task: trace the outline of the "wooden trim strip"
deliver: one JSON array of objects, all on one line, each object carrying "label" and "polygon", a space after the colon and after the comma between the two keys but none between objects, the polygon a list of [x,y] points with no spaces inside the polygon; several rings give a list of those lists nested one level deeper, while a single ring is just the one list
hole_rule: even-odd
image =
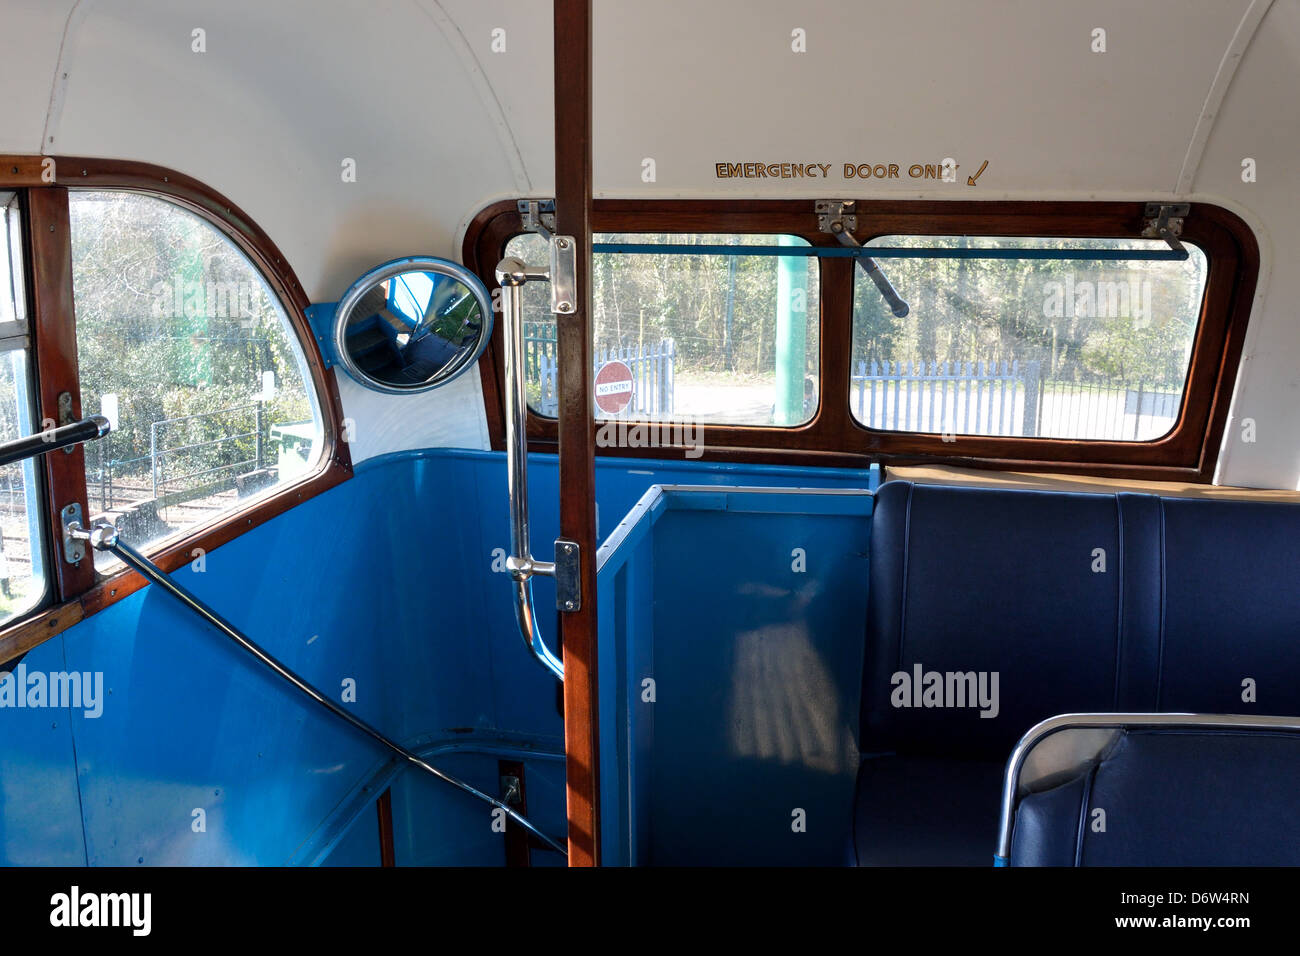
[{"label": "wooden trim strip", "polygon": [[[69,209],[67,189],[53,187],[26,192],[27,224],[29,233],[32,335],[32,355],[36,372],[41,423],[65,424],[82,418],[74,312]],[[79,445],[45,455],[42,460],[46,483],[46,560],[54,572],[54,600],[63,602],[82,593],[92,586],[95,574],[93,556],[89,554],[75,566],[64,560],[59,512],[66,506],[80,504],[83,515],[88,514],[84,447]],[[59,396],[68,395],[70,402],[61,413]]]},{"label": "wooden trim strip", "polygon": [[[505,866],[509,868],[531,867],[531,848],[535,845],[549,850],[517,824],[507,818],[505,825],[504,842]],[[526,818],[528,814],[526,772],[524,761],[501,759],[498,762],[498,777],[503,780],[508,776],[513,776],[518,782],[517,801],[512,804],[513,808]]]},{"label": "wooden trim strip", "polygon": [[81,621],[84,616],[80,601],[75,600],[42,611],[4,629],[0,634],[0,667],[5,665]]},{"label": "wooden trim strip", "polygon": [[[343,414],[334,369],[327,369],[304,311],[310,302],[288,262],[266,233],[233,202],[196,179],[163,167],[139,162],[55,156],[55,185],[41,182],[44,157],[0,156],[0,188],[27,188],[28,217],[40,216],[40,223],[33,229],[32,299],[43,417],[47,417],[50,390],[73,383],[74,412],[80,412],[76,387],[76,352],[72,302],[70,242],[66,227],[68,187],[140,191],[165,198],[205,218],[235,243],[264,277],[281,304],[302,350],[323,418],[324,442],[318,469],[214,521],[156,544],[150,557],[166,571],[173,571],[192,560],[194,548],[208,552],[352,477],[351,455],[343,436]],[[124,570],[96,579],[91,566],[71,578],[63,571],[57,596],[65,602],[56,610],[61,630],[71,614],[85,618],[146,586],[140,575]],[[50,476],[56,508],[75,496],[86,506],[83,452],[79,449],[68,458],[76,470],[75,482],[55,472]],[[0,647],[26,645],[32,633],[46,633],[30,627],[40,616],[0,628]],[[37,246],[38,231],[44,239],[51,224],[56,227],[48,246]]]},{"label": "wooden trim strip", "polygon": [[591,279],[592,187],[592,0],[554,0],[556,233],[573,237],[577,247],[576,284],[579,291],[576,312],[557,322],[560,408],[558,426],[561,535],[581,544],[581,608],[563,614],[564,712],[569,866],[593,866],[599,863],[599,843],[596,657],[596,614],[595,433],[593,429]]},{"label": "wooden trim strip", "polygon": [[[705,460],[809,463],[814,456],[839,456],[848,467],[900,458],[988,468],[1092,473],[1208,483],[1212,480],[1239,364],[1258,273],[1259,255],[1255,236],[1240,218],[1218,206],[1196,203],[1185,221],[1183,237],[1205,250],[1209,272],[1181,418],[1168,436],[1146,443],[962,436],[950,444],[937,435],[876,430],[859,425],[848,412],[847,350],[852,324],[852,292],[837,269],[852,271],[845,260],[822,260],[822,393],[819,411],[810,423],[790,429],[709,425],[700,426]],[[1139,236],[1144,223],[1144,204],[1131,202],[952,202],[891,200],[858,202],[859,240],[889,234],[1095,237]],[[815,244],[828,244],[831,239],[818,231],[811,201],[599,200],[593,204],[593,229],[598,232],[696,232],[781,233],[800,235]],[[515,204],[503,201],[481,211],[474,219],[462,245],[466,264],[483,276],[491,269],[509,239],[522,231]],[[556,421],[530,414],[528,429],[534,451],[556,451]],[[483,381],[493,447],[502,447],[502,437],[493,424],[501,398],[494,379],[485,374]],[[602,455],[669,458],[682,457],[681,449],[601,449]],[[499,354],[500,341],[494,337],[493,351]]]},{"label": "wooden trim strip", "polygon": [[396,866],[393,821],[390,787],[381,794],[376,803],[379,837],[381,866],[387,868]]}]

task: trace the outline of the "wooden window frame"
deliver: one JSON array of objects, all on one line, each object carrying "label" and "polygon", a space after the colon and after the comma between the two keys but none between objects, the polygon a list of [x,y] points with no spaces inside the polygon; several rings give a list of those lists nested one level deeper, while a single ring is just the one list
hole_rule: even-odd
[{"label": "wooden window frame", "polygon": [[[194,548],[210,551],[352,477],[351,455],[343,436],[343,414],[334,370],[326,366],[306,314],[308,299],[291,267],[267,234],[230,200],[196,179],[166,168],[139,162],[73,157],[9,156],[0,156],[0,189],[20,191],[23,202],[32,347],[40,417],[57,419],[57,395],[70,391],[74,418],[81,417],[69,213],[69,189],[133,191],[162,198],[203,218],[233,242],[257,270],[284,311],[301,348],[321,414],[324,444],[315,469],[268,494],[188,531],[178,532],[148,549],[151,559],[166,571],[174,571],[190,561]],[[62,560],[58,510],[75,500],[88,513],[84,452],[79,445],[72,454],[45,455],[47,546],[54,571],[50,582],[54,603],[0,627],[0,663],[7,662],[80,621],[146,586],[145,579],[122,567],[105,576],[96,573],[90,555],[74,568]]]},{"label": "wooden window frame", "polygon": [[[923,463],[1202,483],[1211,483],[1238,369],[1258,273],[1259,249],[1250,227],[1232,212],[1211,204],[1193,202],[1181,235],[1206,253],[1208,273],[1180,416],[1169,433],[1151,443],[962,435],[948,444],[939,435],[869,428],[857,422],[850,410],[850,354],[854,263],[846,258],[820,258],[820,302],[819,407],[812,420],[798,427],[699,425],[704,460],[861,467],[869,463]],[[973,202],[857,200],[859,241],[887,235],[944,235],[1138,238],[1145,224],[1144,202]],[[836,239],[819,231],[812,201],[614,200],[595,201],[593,231],[607,233],[648,232],[780,234],[798,235],[814,245],[836,246]],[[481,209],[468,226],[462,246],[463,261],[492,287],[494,269],[509,239],[524,232],[516,204],[506,200]],[[502,332],[498,323],[480,368],[492,448],[504,448],[502,389]],[[557,421],[529,412],[528,435],[533,451],[556,451]],[[602,455],[675,458],[685,450],[602,448]]]}]

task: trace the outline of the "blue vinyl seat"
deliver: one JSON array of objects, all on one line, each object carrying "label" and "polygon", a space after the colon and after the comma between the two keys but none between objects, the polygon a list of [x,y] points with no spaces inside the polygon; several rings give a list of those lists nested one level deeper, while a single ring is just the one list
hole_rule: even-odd
[{"label": "blue vinyl seat", "polygon": [[860,865],[990,864],[995,836],[1002,767],[1019,737],[1039,721],[1061,713],[1177,711],[1300,715],[1300,505],[1116,494],[1029,491],[924,485],[891,480],[877,490],[873,511],[858,783],[855,816],[855,848]]},{"label": "blue vinyl seat", "polygon": [[1007,820],[1009,847],[999,847],[1004,863],[1016,866],[1300,866],[1300,728],[1137,726],[1126,727],[1105,743],[1103,751],[1043,789],[1020,796]]}]

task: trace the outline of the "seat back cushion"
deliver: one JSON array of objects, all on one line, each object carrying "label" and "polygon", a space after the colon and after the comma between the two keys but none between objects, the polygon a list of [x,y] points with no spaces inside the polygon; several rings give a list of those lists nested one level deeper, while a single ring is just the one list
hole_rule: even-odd
[{"label": "seat back cushion", "polygon": [[1024,796],[1017,809],[1011,851],[1012,866],[1296,866],[1300,858],[1300,734],[1279,731],[1142,729],[1129,731],[1097,766],[1054,789]]},{"label": "seat back cushion", "polygon": [[1163,516],[1164,592],[1157,710],[1207,713],[1300,714],[1300,504],[1229,501],[1160,499]]},{"label": "seat back cushion", "polygon": [[868,642],[863,691],[863,753],[896,751],[1002,758],[1031,725],[1050,716],[1070,711],[1108,711],[1117,709],[1121,576],[1119,503],[1115,495],[1011,491],[887,482],[877,491],[873,514],[868,595]]}]

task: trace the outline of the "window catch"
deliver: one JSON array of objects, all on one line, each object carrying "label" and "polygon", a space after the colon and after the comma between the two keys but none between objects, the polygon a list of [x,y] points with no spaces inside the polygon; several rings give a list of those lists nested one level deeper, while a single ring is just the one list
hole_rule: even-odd
[{"label": "window catch", "polygon": [[535,233],[549,241],[556,229],[555,208],[555,200],[519,200],[516,205],[522,221],[522,226],[525,231]]},{"label": "window catch", "polygon": [[1190,203],[1169,203],[1148,202],[1145,206],[1145,227],[1142,233],[1142,238],[1164,239],[1174,252],[1184,253],[1185,249],[1180,240],[1184,219],[1190,212]]},{"label": "window catch", "polygon": [[822,232],[837,236],[855,231],[857,227],[856,205],[855,201],[816,200],[815,211],[818,217],[818,228]]},{"label": "window catch", "polygon": [[[820,230],[833,236],[844,246],[859,249],[864,247],[851,235],[857,227],[856,203],[852,200],[839,201],[825,200],[816,200],[815,207]],[[873,282],[895,316],[906,317],[910,311],[909,305],[898,293],[880,269],[874,259],[866,255],[860,255],[855,258],[858,265]]]}]

